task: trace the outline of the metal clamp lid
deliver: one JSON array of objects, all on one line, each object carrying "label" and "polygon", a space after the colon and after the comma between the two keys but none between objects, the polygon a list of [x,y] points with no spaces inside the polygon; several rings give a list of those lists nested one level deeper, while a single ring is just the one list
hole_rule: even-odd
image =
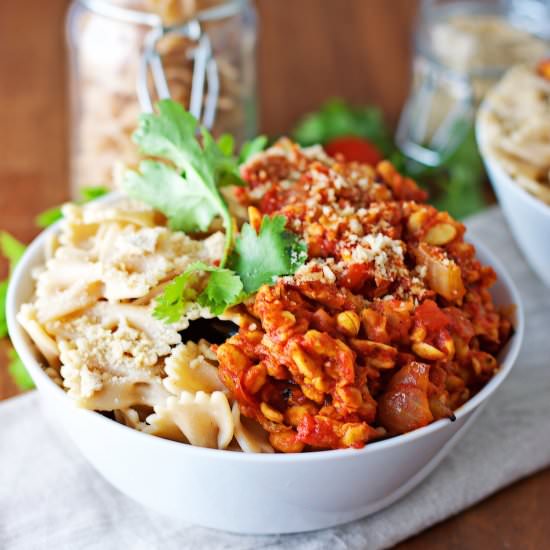
[{"label": "metal clamp lid", "polygon": [[[155,27],[148,32],[145,38],[137,85],[137,94],[141,109],[145,112],[153,112],[154,95],[160,99],[170,98],[170,91],[162,61],[162,57],[158,51],[157,45],[161,39],[168,35],[173,34],[196,42],[196,46],[189,52],[194,61],[190,99],[189,112],[207,128],[211,128],[214,122],[219,94],[219,75],[216,61],[213,54],[209,37],[201,28],[200,23],[196,20],[192,20],[182,25],[168,28],[161,26]],[[151,75],[155,93],[151,93],[149,82],[149,75]],[[206,96],[203,113],[203,99],[206,90]]]}]

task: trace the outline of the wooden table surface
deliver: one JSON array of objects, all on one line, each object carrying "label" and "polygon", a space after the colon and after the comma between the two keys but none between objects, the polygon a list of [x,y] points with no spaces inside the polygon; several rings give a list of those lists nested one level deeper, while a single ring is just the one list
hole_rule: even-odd
[{"label": "wooden table surface", "polygon": [[[373,102],[383,107],[390,121],[395,122],[408,87],[410,30],[416,6],[414,0],[258,0],[261,19],[261,38],[259,50],[259,66],[262,130],[272,134],[286,132],[301,114],[316,107],[327,97],[338,95],[359,103]],[[67,0],[12,2],[0,0],[0,226],[27,242],[38,232],[33,225],[33,215],[68,198],[67,167],[67,136],[65,66],[62,27]],[[550,548],[549,496],[550,492],[550,470],[546,470],[503,491],[472,508],[400,545],[400,549],[537,549]],[[0,344],[0,400],[18,393],[5,372],[6,342]],[[5,265],[0,263],[0,275],[5,273]]]}]

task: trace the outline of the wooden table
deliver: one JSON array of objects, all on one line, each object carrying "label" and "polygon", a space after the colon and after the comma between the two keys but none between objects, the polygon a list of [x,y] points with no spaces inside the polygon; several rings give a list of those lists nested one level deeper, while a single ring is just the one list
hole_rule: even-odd
[{"label": "wooden table", "polygon": [[[262,130],[270,134],[286,132],[301,114],[316,107],[327,97],[338,95],[359,103],[373,102],[383,107],[390,121],[394,122],[407,91],[409,64],[409,36],[416,3],[412,0],[259,0],[262,27],[259,54]],[[60,203],[68,197],[67,168],[67,106],[62,26],[67,0],[28,0],[24,2],[0,1],[0,226],[27,242],[38,232],[33,225],[34,215],[51,205]],[[455,549],[482,548],[489,550],[500,548],[542,549],[550,547],[549,497],[550,493],[550,469],[509,488],[451,519],[400,545],[400,549]],[[0,400],[18,392],[7,376],[5,365],[6,342],[0,345]]]}]

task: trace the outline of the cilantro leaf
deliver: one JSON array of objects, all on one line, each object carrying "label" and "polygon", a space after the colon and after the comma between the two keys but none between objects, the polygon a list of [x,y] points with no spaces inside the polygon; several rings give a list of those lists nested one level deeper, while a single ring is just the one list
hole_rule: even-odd
[{"label": "cilantro leaf", "polygon": [[18,388],[23,391],[31,389],[35,387],[34,383],[24,366],[22,361],[15,350],[11,347],[8,351],[8,371],[12,379]]},{"label": "cilantro leaf", "polygon": [[127,172],[125,180],[125,188],[129,195],[136,197],[165,214],[172,229],[188,232],[207,230],[218,211],[216,205],[205,191],[201,183],[195,179],[189,179],[186,183],[174,169],[167,165],[156,161],[145,160],[140,163],[138,172]]},{"label": "cilantro leaf", "polygon": [[229,307],[237,302],[241,296],[243,291],[243,284],[239,276],[230,269],[220,268],[213,266],[209,266],[201,262],[197,262],[189,266],[188,270],[210,272],[207,285],[197,298],[198,303],[204,307],[208,307],[213,314],[218,315],[222,313]]},{"label": "cilantro leaf", "polygon": [[163,293],[157,298],[155,307],[152,314],[155,318],[163,320],[168,323],[176,323],[182,316],[187,303],[196,299],[197,291],[189,284],[195,273],[186,271],[173,279],[165,288]]},{"label": "cilantro leaf", "polygon": [[229,172],[238,174],[238,168],[236,162],[227,151],[231,148],[228,137],[223,137],[221,148],[205,128],[200,127],[203,143],[203,148],[196,137],[198,122],[191,114],[186,111],[180,103],[170,100],[162,100],[157,103],[158,114],[141,114],[139,128],[134,134],[133,138],[143,153],[171,161],[179,171],[185,173],[185,180],[192,180],[197,179],[215,196],[218,187],[217,180]]},{"label": "cilantro leaf", "polygon": [[[145,154],[169,160],[177,167],[182,170],[192,167],[199,172],[203,167],[201,147],[195,136],[198,124],[197,120],[178,103],[170,100],[161,100],[156,105],[159,113],[144,114],[140,116],[139,125],[133,136],[134,141]],[[210,180],[208,172],[204,179]],[[213,185],[215,182],[207,181]]]},{"label": "cilantro leaf", "polygon": [[[191,301],[195,300],[204,307],[208,307],[214,315],[219,315],[232,305],[238,302],[242,295],[243,284],[238,275],[229,269],[208,265],[202,262],[195,262],[188,267],[185,272],[177,276],[166,288],[164,292],[157,300],[157,304],[154,311],[154,316],[169,323],[177,322],[181,317],[187,304]],[[197,295],[197,291],[192,286],[195,282],[195,277],[198,272],[205,272],[209,273],[208,281],[201,293]]]},{"label": "cilantro leaf", "polygon": [[228,208],[218,188],[227,182],[240,180],[235,159],[226,154],[230,148],[227,138],[220,147],[206,129],[201,129],[203,144],[202,148],[196,136],[198,124],[196,119],[177,102],[170,100],[162,100],[157,103],[158,114],[141,114],[139,128],[132,137],[144,154],[171,162],[175,169],[154,161],[146,161],[140,165],[141,173],[126,172],[124,184],[128,194],[157,208],[167,216],[172,227],[190,230],[205,230],[217,215],[222,218],[226,233],[226,241],[222,266],[226,261],[233,243],[233,221]]},{"label": "cilantro leaf", "polygon": [[255,154],[260,152],[264,150],[268,142],[268,138],[264,135],[260,135],[250,141],[244,143],[241,148],[238,161],[240,165],[246,162]]},{"label": "cilantro leaf", "polygon": [[[237,161],[232,155],[234,145],[232,136],[226,135],[222,137],[222,144],[216,143],[209,132],[205,128],[201,128],[201,132],[203,141],[203,150],[206,160],[213,166],[216,176],[216,182],[218,187],[233,185],[243,186],[245,183],[240,177],[239,169]],[[229,136],[231,139],[231,144],[228,143]]]},{"label": "cilantro leaf", "polygon": [[245,292],[249,293],[254,292],[264,284],[272,284],[277,276],[293,274],[307,260],[307,246],[297,235],[285,230],[286,217],[281,215],[272,217],[264,216],[258,234],[247,222],[243,225],[240,236],[236,240],[234,252],[230,259],[229,266],[238,273],[242,281]]}]

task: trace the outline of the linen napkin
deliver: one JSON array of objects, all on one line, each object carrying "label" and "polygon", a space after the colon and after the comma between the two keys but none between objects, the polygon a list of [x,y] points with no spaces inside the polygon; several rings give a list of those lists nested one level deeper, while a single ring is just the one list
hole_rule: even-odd
[{"label": "linen napkin", "polygon": [[509,378],[497,392],[466,436],[455,446],[452,453],[422,485],[396,504],[368,518],[339,527],[306,534],[271,536],[239,536],[198,527],[163,517],[130,500],[112,488],[84,460],[70,441],[47,424],[41,415],[35,392],[0,404],[0,549],[5,550],[40,550],[52,548],[59,550],[101,550],[252,549],[302,550],[367,548],[373,550],[389,547],[470,506],[501,488],[550,464],[550,341],[547,328],[550,324],[550,292],[536,280],[515,247],[499,210],[495,208],[470,220],[470,231],[502,260],[518,285],[525,305],[527,322],[525,342],[517,364]]}]

